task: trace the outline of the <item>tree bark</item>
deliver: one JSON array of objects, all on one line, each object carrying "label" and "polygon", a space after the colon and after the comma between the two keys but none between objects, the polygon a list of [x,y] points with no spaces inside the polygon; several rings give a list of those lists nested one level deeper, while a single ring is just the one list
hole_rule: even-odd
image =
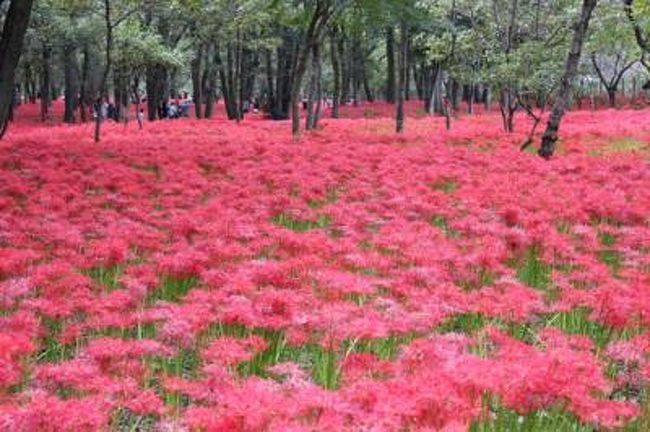
[{"label": "tree bark", "polygon": [[195,110],[196,119],[203,119],[203,113],[202,109],[203,105],[203,85],[202,80],[203,58],[203,47],[199,44],[196,50],[195,55],[191,63],[191,74],[193,90],[193,99]]},{"label": "tree bark", "polygon": [[397,97],[396,120],[396,133],[403,133],[405,120],[404,109],[404,103],[406,96],[407,89],[408,61],[408,41],[409,37],[408,26],[405,19],[402,19],[400,26],[400,41],[398,55],[398,82]]},{"label": "tree bark", "polygon": [[90,70],[89,46],[85,42],[83,50],[83,57],[82,72],[80,92],[79,105],[80,117],[81,121],[85,123],[87,120],[87,103],[90,103],[90,100],[88,92],[88,82]]},{"label": "tree bark", "polygon": [[331,114],[332,118],[339,118],[341,91],[341,69],[340,58],[338,55],[336,32],[332,32],[330,42],[331,56],[331,60],[333,72],[333,85],[332,106],[332,110]]},{"label": "tree bark", "polygon": [[74,46],[70,45],[65,46],[63,51],[64,73],[65,90],[64,91],[65,98],[64,105],[64,122],[71,124],[75,123],[75,117],[74,113],[76,106],[76,96],[75,69]]},{"label": "tree bark", "polygon": [[166,85],[167,76],[167,72],[163,66],[159,65],[153,65],[147,68],[146,79],[147,102],[148,116],[149,121],[154,121],[159,118],[158,109],[164,98],[164,89]]},{"label": "tree bark", "polygon": [[309,54],[319,42],[324,31],[335,11],[334,5],[331,0],[317,0],[311,19],[310,23],[306,31],[303,43],[296,58],[291,89],[291,103],[292,135],[297,138],[300,133],[300,97],[303,79],[306,72]]},{"label": "tree bark", "polygon": [[[104,0],[104,17],[106,30],[105,51],[105,67],[101,82],[100,89],[101,97],[108,98],[107,89],[108,78],[110,73],[112,60],[111,54],[113,42],[113,26],[111,20],[111,7],[110,0]],[[101,127],[102,119],[100,113],[96,113],[94,141],[99,143],[100,139]]]},{"label": "tree bark", "polygon": [[312,52],[311,75],[309,90],[309,96],[307,106],[306,130],[311,130],[316,128],[319,120],[321,104],[321,66],[320,49],[318,45],[315,45]]},{"label": "tree bark", "polygon": [[41,119],[44,123],[47,119],[49,111],[51,96],[50,98],[51,76],[51,68],[50,64],[51,60],[51,48],[44,44],[43,46],[42,69],[42,80],[40,92],[41,94]]},{"label": "tree bark", "polygon": [[538,152],[539,156],[548,159],[553,155],[558,137],[558,132],[560,124],[570,100],[572,88],[572,82],[576,74],[580,59],[584,40],[593,11],[597,4],[597,0],[583,0],[580,17],[574,28],[573,36],[571,45],[566,62],[564,72],[561,79],[559,91],[554,102],[553,109],[542,138],[541,146]]},{"label": "tree bark", "polygon": [[33,4],[33,0],[15,0],[10,3],[5,20],[0,41],[0,140],[6,131],[7,126],[10,113],[13,107],[13,97],[15,74],[16,70],[22,51],[24,37],[28,26]]},{"label": "tree bark", "polygon": [[388,27],[386,31],[386,46],[387,66],[386,89],[385,97],[387,102],[392,104],[395,103],[396,97],[396,85],[395,62],[395,39],[394,30],[392,27]]}]

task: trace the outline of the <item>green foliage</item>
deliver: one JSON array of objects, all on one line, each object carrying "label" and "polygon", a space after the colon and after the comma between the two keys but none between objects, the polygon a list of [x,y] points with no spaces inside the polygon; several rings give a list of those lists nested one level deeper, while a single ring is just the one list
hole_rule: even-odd
[{"label": "green foliage", "polygon": [[187,293],[191,289],[197,285],[198,281],[195,277],[180,278],[169,276],[163,276],[161,279],[160,285],[158,289],[151,292],[147,299],[147,303],[151,304],[159,300],[173,302],[179,302]]},{"label": "green foliage", "polygon": [[155,33],[150,29],[145,28],[142,24],[134,20],[131,20],[117,28],[115,36],[115,53],[114,60],[117,69],[123,69],[131,71],[136,70],[144,71],[144,68],[150,65],[161,65],[170,68],[180,68],[188,61],[187,56],[182,50],[169,48],[164,42],[160,34]]},{"label": "green foliage", "polygon": [[297,232],[305,232],[310,230],[327,228],[331,223],[330,218],[326,215],[321,215],[316,221],[295,219],[287,214],[282,213],[272,219],[273,223]]},{"label": "green foliage", "polygon": [[530,247],[526,252],[523,257],[516,261],[515,265],[517,273],[517,278],[522,282],[531,287],[543,290],[547,289],[549,287],[551,280],[551,266],[544,262],[541,258],[541,251],[536,247]]}]

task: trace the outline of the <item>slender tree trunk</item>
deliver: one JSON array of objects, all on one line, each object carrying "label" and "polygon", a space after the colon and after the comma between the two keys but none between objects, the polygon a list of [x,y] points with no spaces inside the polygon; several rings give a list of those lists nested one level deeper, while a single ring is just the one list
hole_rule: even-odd
[{"label": "slender tree trunk", "polygon": [[265,58],[266,80],[266,99],[263,104],[270,113],[273,109],[273,105],[275,100],[275,96],[274,79],[275,76],[272,64],[272,52],[269,48],[265,52]]},{"label": "slender tree trunk", "polygon": [[330,42],[331,56],[331,60],[333,72],[333,84],[332,107],[332,112],[331,114],[332,118],[339,118],[341,91],[341,69],[340,58],[338,55],[336,32],[332,32]]},{"label": "slender tree trunk", "polygon": [[82,72],[79,103],[80,118],[83,123],[87,122],[87,103],[90,99],[88,93],[88,82],[90,70],[89,46],[85,42],[83,50],[83,57]]},{"label": "slender tree trunk", "polygon": [[236,121],[239,122],[244,119],[244,87],[243,82],[244,78],[244,67],[245,55],[241,31],[238,28],[236,35],[236,51],[235,74],[233,78],[233,84],[235,89],[236,101]]},{"label": "slender tree trunk", "polygon": [[[104,0],[104,17],[106,30],[105,67],[100,86],[101,97],[107,98],[108,94],[107,90],[108,78],[111,70],[112,60],[113,30],[113,26],[111,20],[111,7],[110,0]],[[101,115],[96,115],[94,141],[96,142],[100,142],[101,126],[102,120]]]},{"label": "slender tree trunk", "polygon": [[366,100],[371,103],[374,102],[374,95],[371,88],[368,75],[367,66],[365,60],[362,64],[362,79],[364,91],[366,96]]},{"label": "slender tree trunk", "polygon": [[472,114],[474,113],[474,103],[475,89],[475,85],[473,81],[470,83],[467,102],[468,104],[467,109],[467,113],[471,115]]},{"label": "slender tree trunk", "polygon": [[404,69],[405,67],[404,74],[405,74],[404,81],[405,100],[410,102],[411,94],[411,66],[412,58],[411,47],[410,34],[408,40],[407,38],[406,43],[404,63]]},{"label": "slender tree trunk", "polygon": [[406,20],[402,19],[400,26],[400,41],[398,55],[398,81],[397,98],[396,121],[396,129],[397,133],[403,133],[405,120],[404,109],[404,103],[406,96],[406,90],[408,70],[408,62],[407,58],[408,54],[408,42],[409,36],[408,31],[408,27]]},{"label": "slender tree trunk", "polygon": [[4,23],[0,40],[0,140],[6,131],[7,126],[10,113],[13,108],[13,97],[15,73],[22,51],[24,36],[26,32],[30,17],[32,8],[33,0],[15,0],[10,3]]},{"label": "slender tree trunk", "polygon": [[393,27],[388,27],[386,31],[386,46],[387,66],[386,89],[386,93],[385,98],[388,103],[395,103],[396,97],[396,85],[395,62],[395,34]]},{"label": "slender tree trunk", "polygon": [[333,1],[329,0],[317,0],[312,17],[296,59],[291,90],[291,106],[292,128],[292,134],[296,139],[300,133],[300,97],[303,79],[306,72],[309,54],[320,42],[322,36],[335,10]]},{"label": "slender tree trunk", "polygon": [[316,45],[313,47],[311,69],[311,78],[309,88],[309,94],[307,111],[306,128],[308,130],[316,129],[319,120],[321,100],[321,93],[320,89],[321,85],[321,68],[320,47]]},{"label": "slender tree trunk", "polygon": [[341,77],[340,100],[340,104],[347,104],[349,97],[349,92],[351,76],[351,69],[349,63],[349,56],[346,49],[345,36],[342,34],[338,41],[338,54],[340,62],[341,68]]},{"label": "slender tree trunk", "polygon": [[216,72],[213,65],[206,70],[206,74],[204,75],[205,81],[204,87],[205,99],[205,106],[204,117],[208,119],[213,117],[214,111],[214,107],[216,96],[217,78]]},{"label": "slender tree trunk", "polygon": [[51,48],[44,44],[43,47],[42,70],[42,80],[40,92],[41,94],[41,119],[44,123],[47,119],[50,105],[51,69],[50,62],[51,64]]},{"label": "slender tree trunk", "polygon": [[597,0],[583,0],[580,17],[575,26],[571,45],[566,62],[564,72],[560,84],[560,88],[554,104],[553,109],[542,138],[541,146],[538,153],[543,158],[548,159],[553,155],[558,137],[558,132],[561,121],[568,106],[571,96],[572,86],[572,82],[576,74],[580,59],[585,35],[587,31],[592,14],[597,4]]},{"label": "slender tree trunk", "polygon": [[196,50],[194,58],[191,63],[191,74],[193,90],[193,99],[195,110],[195,114],[197,119],[203,118],[203,113],[202,109],[203,105],[203,88],[201,76],[203,65],[203,47],[199,44]]},{"label": "slender tree trunk", "polygon": [[361,56],[360,43],[359,39],[355,37],[352,41],[351,52],[352,78],[352,92],[353,106],[357,107],[359,103],[360,96],[361,74],[361,64],[362,60]]},{"label": "slender tree trunk", "polygon": [[303,78],[306,72],[306,64],[308,59],[309,53],[308,49],[303,49],[299,55],[296,65],[291,90],[291,107],[292,129],[292,133],[295,138],[300,134],[300,98]]}]

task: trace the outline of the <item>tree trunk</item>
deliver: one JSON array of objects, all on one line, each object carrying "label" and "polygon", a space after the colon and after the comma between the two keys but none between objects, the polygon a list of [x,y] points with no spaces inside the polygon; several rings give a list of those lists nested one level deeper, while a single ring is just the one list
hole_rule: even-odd
[{"label": "tree trunk", "polygon": [[[104,17],[106,30],[105,67],[101,82],[100,89],[101,96],[107,98],[107,88],[108,78],[111,70],[112,62],[111,54],[113,42],[113,26],[111,20],[111,9],[110,0],[104,0]],[[94,140],[96,143],[100,141],[101,126],[102,120],[101,115],[96,115]]]},{"label": "tree trunk", "polygon": [[200,44],[196,49],[195,55],[191,63],[191,73],[193,92],[193,99],[195,110],[195,114],[197,119],[203,118],[203,113],[202,109],[203,105],[203,85],[202,81],[203,55],[203,48]]},{"label": "tree trunk", "polygon": [[362,64],[362,79],[364,91],[366,96],[366,100],[371,103],[374,102],[374,96],[370,84],[368,75],[367,66],[365,60]]},{"label": "tree trunk", "polygon": [[51,68],[50,64],[51,60],[51,48],[44,44],[43,48],[42,69],[42,80],[40,92],[41,94],[41,119],[44,123],[47,119],[49,111],[51,96],[50,98],[51,76]]},{"label": "tree trunk", "polygon": [[339,37],[337,49],[341,67],[341,77],[340,100],[340,104],[347,104],[349,97],[349,92],[351,76],[351,69],[349,63],[349,56],[346,49],[345,36],[341,34],[341,37]]},{"label": "tree trunk", "polygon": [[[306,66],[309,55],[309,50],[303,47],[297,59],[291,89],[291,108],[292,130],[292,135],[296,138],[300,132],[300,97],[303,78],[306,72]],[[311,40],[307,39],[307,44],[313,43]]]},{"label": "tree trunk", "polygon": [[212,118],[214,113],[214,107],[216,96],[216,90],[217,84],[216,75],[214,67],[209,67],[207,71],[206,70],[207,78],[204,74],[205,82],[204,86],[205,100],[205,104],[204,117],[207,119]]},{"label": "tree trunk", "polygon": [[583,0],[580,17],[575,26],[571,45],[566,62],[564,72],[561,79],[559,91],[554,103],[552,112],[548,122],[547,127],[542,137],[541,147],[537,153],[543,158],[548,159],[553,155],[558,137],[558,132],[562,118],[571,98],[572,82],[576,74],[580,59],[585,35],[587,31],[592,14],[597,4],[597,0]]},{"label": "tree trunk", "polygon": [[75,117],[74,113],[76,106],[76,94],[77,96],[75,78],[75,66],[76,60],[74,57],[74,46],[69,45],[64,47],[63,53],[64,71],[64,76],[65,88],[64,93],[65,97],[64,106],[64,122],[71,124],[75,123]]},{"label": "tree trunk", "polygon": [[313,47],[311,69],[311,77],[309,89],[308,107],[307,111],[306,128],[308,131],[316,128],[319,120],[321,101],[321,68],[320,47],[317,45]]},{"label": "tree trunk", "polygon": [[341,72],[340,57],[338,56],[336,32],[332,32],[330,41],[331,55],[331,60],[333,72],[333,85],[332,106],[332,110],[331,114],[332,118],[339,118],[341,90]]},{"label": "tree trunk", "polygon": [[83,52],[83,59],[82,72],[80,92],[79,105],[80,117],[81,121],[85,123],[87,120],[87,104],[90,99],[88,93],[88,82],[90,70],[89,47],[85,42]]},{"label": "tree trunk", "polygon": [[397,98],[396,121],[396,133],[403,133],[405,120],[404,109],[404,103],[406,96],[406,90],[408,70],[408,62],[407,58],[408,54],[408,40],[409,36],[408,31],[408,27],[406,22],[403,18],[400,25],[400,41],[398,55],[398,81]]},{"label": "tree trunk", "polygon": [[307,62],[309,58],[309,53],[319,45],[321,37],[334,13],[335,10],[333,1],[329,0],[317,0],[314,10],[301,47],[296,58],[291,89],[291,106],[292,128],[292,134],[295,138],[299,136],[300,130],[300,95],[302,88],[302,83],[307,67]]},{"label": "tree trunk", "polygon": [[159,116],[158,109],[164,98],[164,90],[166,86],[167,72],[163,66],[159,65],[153,65],[147,68],[146,79],[147,102],[148,116],[149,121],[155,121]]},{"label": "tree trunk", "polygon": [[404,69],[405,78],[404,76],[404,84],[405,100],[410,102],[411,93],[410,95],[411,85],[411,59],[412,57],[410,36],[405,42],[406,46],[405,48]]},{"label": "tree trunk", "polygon": [[615,108],[616,106],[616,93],[617,93],[616,89],[608,88],[607,91],[609,107],[611,108]]},{"label": "tree trunk", "polygon": [[388,27],[386,31],[386,46],[387,66],[386,89],[386,93],[385,98],[388,103],[395,103],[396,97],[396,85],[395,62],[395,39],[394,30],[392,27]]},{"label": "tree trunk", "polygon": [[33,0],[15,0],[10,3],[4,23],[0,40],[0,139],[6,131],[10,111],[12,110],[15,73],[22,51],[24,36],[28,26],[32,8]]}]

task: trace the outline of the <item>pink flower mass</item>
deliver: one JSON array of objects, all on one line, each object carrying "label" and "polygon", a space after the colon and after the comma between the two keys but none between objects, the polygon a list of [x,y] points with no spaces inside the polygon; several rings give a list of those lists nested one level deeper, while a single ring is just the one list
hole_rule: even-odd
[{"label": "pink flower mass", "polygon": [[[149,123],[144,131],[106,124],[101,144],[91,143],[91,125],[38,127],[28,121],[18,121],[0,145],[0,431],[71,431],[132,430],[214,431],[467,431],[501,415],[514,417],[514,425],[555,416],[582,430],[644,430],[650,411],[647,395],[650,383],[650,109],[569,113],[563,124],[558,156],[548,162],[518,149],[526,134],[503,134],[496,114],[460,117],[447,132],[442,118],[409,118],[408,132],[396,137],[387,118],[324,120],[322,128],[293,141],[285,123],[248,120],[238,125],[221,120]],[[525,132],[527,119],[517,119]]]}]

